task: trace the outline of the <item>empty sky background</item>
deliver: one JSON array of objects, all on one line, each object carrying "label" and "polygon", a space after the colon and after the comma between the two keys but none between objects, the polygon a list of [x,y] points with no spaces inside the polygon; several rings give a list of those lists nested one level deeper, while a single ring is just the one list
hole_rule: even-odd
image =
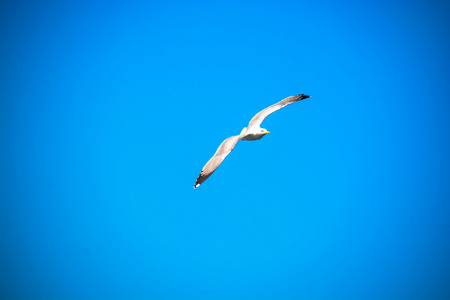
[{"label": "empty sky background", "polygon": [[[0,14],[0,299],[448,299],[450,295],[450,138],[450,58],[450,3],[446,1],[1,1]],[[199,189],[192,189],[199,172],[225,138],[239,133],[257,112],[287,96],[303,93],[313,96],[270,115],[261,125],[273,133],[256,142],[241,141],[218,169]]]}]

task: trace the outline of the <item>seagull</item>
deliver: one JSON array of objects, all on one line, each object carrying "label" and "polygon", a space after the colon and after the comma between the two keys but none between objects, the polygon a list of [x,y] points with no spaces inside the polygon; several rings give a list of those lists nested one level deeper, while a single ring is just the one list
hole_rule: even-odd
[{"label": "seagull", "polygon": [[256,114],[250,121],[248,126],[243,128],[239,135],[232,136],[224,140],[219,147],[214,155],[206,164],[201,171],[194,185],[194,189],[200,186],[206,179],[210,177],[213,173],[223,161],[228,154],[232,151],[239,140],[245,140],[252,141],[260,139],[270,132],[265,129],[260,127],[261,124],[266,117],[276,111],[288,105],[310,97],[309,95],[299,94],[300,95],[291,96],[284,99],[279,102],[268,107]]}]

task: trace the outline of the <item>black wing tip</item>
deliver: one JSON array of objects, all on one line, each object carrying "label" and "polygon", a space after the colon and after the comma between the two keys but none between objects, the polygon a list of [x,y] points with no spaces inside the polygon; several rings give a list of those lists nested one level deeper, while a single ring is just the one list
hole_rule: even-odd
[{"label": "black wing tip", "polygon": [[194,185],[194,189],[198,188],[203,182],[203,181],[207,179],[202,180],[204,176],[203,171],[202,171],[198,177]]},{"label": "black wing tip", "polygon": [[196,181],[193,187],[194,187],[194,189],[198,188],[201,184],[200,182],[199,184],[200,175],[199,177]]},{"label": "black wing tip", "polygon": [[298,100],[303,100],[311,97],[311,96],[304,94],[298,94],[300,95],[296,95],[301,99]]}]

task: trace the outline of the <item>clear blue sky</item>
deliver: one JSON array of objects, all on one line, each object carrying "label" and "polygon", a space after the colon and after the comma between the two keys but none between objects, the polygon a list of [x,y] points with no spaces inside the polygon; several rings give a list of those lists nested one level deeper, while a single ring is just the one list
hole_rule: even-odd
[{"label": "clear blue sky", "polygon": [[[448,1],[111,1],[1,1],[0,16],[0,299],[450,299],[450,103],[450,25]],[[201,169],[224,139],[239,132],[258,111],[288,96],[302,93],[313,96],[270,115],[261,125],[273,133],[256,142],[241,142],[213,175],[198,190],[192,187]]]}]

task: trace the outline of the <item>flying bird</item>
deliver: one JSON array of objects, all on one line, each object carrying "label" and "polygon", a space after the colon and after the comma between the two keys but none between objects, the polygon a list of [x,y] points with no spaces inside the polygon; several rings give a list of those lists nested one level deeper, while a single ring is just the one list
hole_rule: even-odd
[{"label": "flying bird", "polygon": [[229,137],[223,141],[212,158],[208,161],[201,171],[201,172],[194,185],[194,189],[198,187],[215,171],[225,158],[233,149],[239,140],[245,140],[252,141],[260,139],[270,132],[265,129],[260,127],[261,124],[266,117],[272,113],[288,105],[310,97],[310,96],[303,94],[299,94],[299,95],[287,97],[279,102],[266,108],[255,115],[250,121],[248,126],[243,128],[239,135]]}]

